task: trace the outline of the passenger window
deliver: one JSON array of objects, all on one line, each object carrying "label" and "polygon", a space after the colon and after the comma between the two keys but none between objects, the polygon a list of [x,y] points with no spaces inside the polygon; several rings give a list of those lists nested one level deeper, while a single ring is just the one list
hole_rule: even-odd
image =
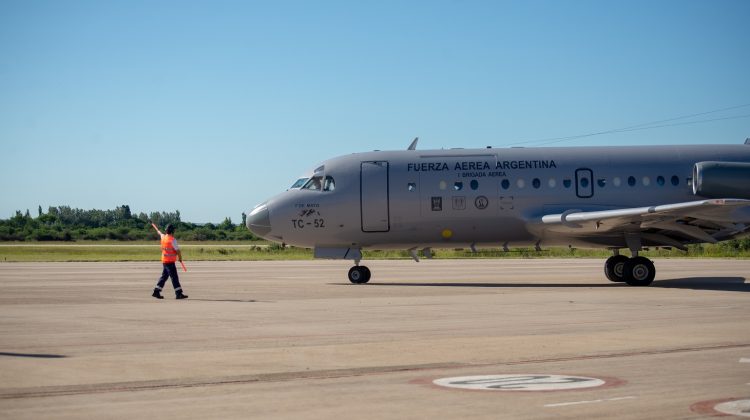
[{"label": "passenger window", "polygon": [[502,188],[505,190],[509,189],[510,185],[510,183],[508,179],[503,179],[501,183]]},{"label": "passenger window", "polygon": [[322,177],[320,176],[314,176],[308,180],[302,188],[302,189],[309,190],[316,190],[320,191],[322,184],[321,186]]},{"label": "passenger window", "polygon": [[416,190],[416,183],[408,183],[408,191],[412,192]]},{"label": "passenger window", "polygon": [[525,183],[524,179],[520,178],[519,178],[516,183],[518,188],[521,189],[525,188]]},{"label": "passenger window", "polygon": [[664,186],[665,184],[665,178],[662,176],[658,176],[657,179],[657,184],[660,186]]},{"label": "passenger window", "polygon": [[459,191],[462,190],[463,186],[463,182],[460,182],[458,181],[454,183],[454,189],[455,191]]},{"label": "passenger window", "polygon": [[334,191],[335,189],[335,183],[334,179],[330,176],[326,176],[325,178],[323,190],[326,191]]},{"label": "passenger window", "polygon": [[678,186],[679,184],[679,177],[675,175],[671,177],[671,182],[673,186]]},{"label": "passenger window", "polygon": [[635,186],[636,182],[636,181],[635,177],[631,176],[629,177],[628,178],[628,185],[632,187]]},{"label": "passenger window", "polygon": [[620,177],[614,177],[613,180],[613,185],[616,187],[620,187],[621,185],[621,181]]},{"label": "passenger window", "polygon": [[572,180],[570,179],[564,179],[563,184],[565,188],[570,188],[572,184]]},{"label": "passenger window", "polygon": [[549,188],[555,188],[556,186],[556,180],[554,178],[550,178],[548,182]]},{"label": "passenger window", "polygon": [[649,186],[650,184],[650,178],[646,176],[645,175],[642,179],[642,182],[644,186]]},{"label": "passenger window", "polygon": [[537,178],[534,178],[532,182],[533,188],[538,189],[539,189],[541,185],[541,181]]},{"label": "passenger window", "polygon": [[599,180],[598,178],[597,184],[600,188],[604,188],[606,185],[606,179],[602,178],[600,178]]},{"label": "passenger window", "polygon": [[479,186],[479,184],[477,180],[473,180],[470,182],[470,186],[472,190],[477,190]]},{"label": "passenger window", "polygon": [[447,187],[447,182],[445,181],[440,181],[439,185],[439,189],[441,190],[445,190]]}]

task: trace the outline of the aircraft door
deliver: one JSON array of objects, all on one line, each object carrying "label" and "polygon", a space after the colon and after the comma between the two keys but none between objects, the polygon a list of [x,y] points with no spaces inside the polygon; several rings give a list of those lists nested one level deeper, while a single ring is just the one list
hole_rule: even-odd
[{"label": "aircraft door", "polygon": [[370,161],[368,162],[361,162],[360,187],[361,219],[361,228],[363,232],[388,232],[390,228],[389,199],[389,163],[386,161]]},{"label": "aircraft door", "polygon": [[589,198],[593,196],[594,192],[594,187],[593,170],[585,168],[581,168],[576,170],[575,174],[576,182],[576,193],[577,197],[582,198]]}]

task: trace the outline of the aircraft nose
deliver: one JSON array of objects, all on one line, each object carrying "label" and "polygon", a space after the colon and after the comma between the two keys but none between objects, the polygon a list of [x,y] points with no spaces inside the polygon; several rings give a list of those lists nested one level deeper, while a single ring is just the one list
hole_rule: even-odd
[{"label": "aircraft nose", "polygon": [[257,205],[246,218],[246,225],[249,230],[257,236],[264,237],[271,232],[271,228],[268,205],[266,201],[264,203]]}]

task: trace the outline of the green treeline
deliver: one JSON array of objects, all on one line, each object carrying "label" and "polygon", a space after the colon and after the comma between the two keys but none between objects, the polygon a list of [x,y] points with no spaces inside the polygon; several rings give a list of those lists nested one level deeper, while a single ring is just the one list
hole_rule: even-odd
[{"label": "green treeline", "polygon": [[169,222],[176,226],[176,239],[191,241],[209,241],[216,240],[227,241],[258,240],[244,225],[245,213],[242,214],[242,224],[235,225],[229,217],[219,224],[206,223],[201,225],[181,221],[180,212],[159,212],[132,214],[129,205],[123,205],[112,210],[89,210],[75,209],[68,206],[50,207],[45,214],[39,206],[37,217],[32,217],[28,210],[24,213],[17,211],[15,215],[9,219],[0,221],[0,241],[49,241],[112,240],[126,241],[143,240],[154,240],[159,238],[151,225],[153,221],[162,231]]}]

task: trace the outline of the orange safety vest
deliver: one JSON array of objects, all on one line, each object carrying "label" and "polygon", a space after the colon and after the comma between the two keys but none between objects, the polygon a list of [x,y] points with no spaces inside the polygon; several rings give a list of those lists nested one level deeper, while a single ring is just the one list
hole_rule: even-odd
[{"label": "orange safety vest", "polygon": [[161,237],[161,243],[162,255],[161,259],[162,263],[173,263],[177,261],[177,252],[173,246],[173,242],[174,238],[172,235],[166,234]]}]

